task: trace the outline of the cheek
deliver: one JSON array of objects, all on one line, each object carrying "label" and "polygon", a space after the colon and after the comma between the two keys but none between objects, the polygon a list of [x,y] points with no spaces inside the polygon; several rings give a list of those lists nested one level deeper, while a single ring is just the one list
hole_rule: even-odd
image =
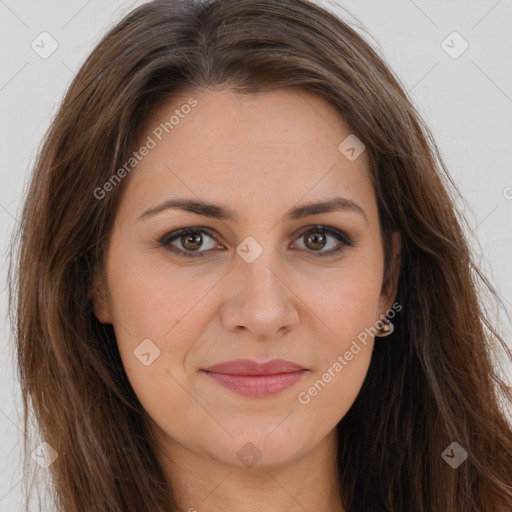
[{"label": "cheek", "polygon": [[320,310],[322,319],[335,334],[330,333],[318,346],[319,362],[309,380],[298,389],[297,398],[298,406],[306,419],[322,418],[321,425],[318,426],[319,432],[325,433],[344,417],[358,396],[369,369],[374,342],[370,328],[375,324],[375,313],[378,302],[378,287],[372,290],[362,287],[362,281],[346,281],[344,286],[339,286],[336,292],[323,298],[324,302]]},{"label": "cheek", "polygon": [[182,383],[186,377],[184,373],[184,361],[208,318],[204,310],[206,304],[205,295],[215,282],[210,279],[195,279],[191,277],[191,270],[173,269],[163,258],[159,261],[136,254],[132,254],[126,250],[113,251],[108,259],[109,285],[115,333],[123,365],[134,389],[141,399],[153,400],[158,398],[154,390],[165,390],[172,393],[172,379],[167,369]]},{"label": "cheek", "polygon": [[133,267],[133,271],[129,271],[129,266],[123,266],[124,271],[113,275],[111,288],[115,306],[114,323],[116,338],[123,365],[131,385],[143,407],[150,415],[164,423],[168,421],[175,422],[176,410],[187,411],[195,405],[186,391],[188,377],[185,366],[187,356],[204,328],[203,322],[208,321],[203,309],[205,302],[200,301],[205,294],[204,282],[195,285],[188,279],[183,278],[179,272],[172,273],[156,266],[150,269],[142,264]]},{"label": "cheek", "polygon": [[362,261],[358,264],[348,267],[324,284],[321,291],[309,295],[308,304],[321,321],[318,325],[323,324],[328,327],[322,331],[328,335],[318,345],[321,363],[310,380],[301,389],[297,401],[313,415],[318,414],[335,422],[344,416],[358,395],[369,368],[373,346],[373,328],[378,317],[379,302],[382,279],[382,269],[380,265],[367,261]]},{"label": "cheek", "polygon": [[382,267],[377,262],[361,259],[343,267],[316,281],[317,286],[312,286],[308,280],[304,280],[303,294],[306,303],[314,312],[329,328],[334,344],[342,344],[348,340],[354,338],[359,332],[372,325],[377,321],[382,281]]},{"label": "cheek", "polygon": [[211,276],[195,277],[198,270],[178,268],[161,258],[148,257],[141,252],[140,254],[123,253],[121,265],[121,254],[112,254],[110,261],[109,285],[112,293],[112,303],[115,320],[136,339],[146,337],[162,338],[184,318],[189,315],[194,315],[196,308],[201,306],[201,302],[208,290],[214,283]]}]

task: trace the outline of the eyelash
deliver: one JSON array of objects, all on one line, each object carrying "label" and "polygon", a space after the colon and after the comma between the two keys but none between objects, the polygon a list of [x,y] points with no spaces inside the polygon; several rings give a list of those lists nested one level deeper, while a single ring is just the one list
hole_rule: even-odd
[{"label": "eyelash", "polygon": [[[209,252],[211,250],[203,251],[186,251],[169,245],[175,240],[190,234],[198,234],[196,233],[206,234],[215,240],[213,232],[211,229],[203,227],[193,227],[191,228],[185,228],[170,232],[158,240],[159,246],[173,253],[186,257],[203,257],[205,252]],[[318,225],[311,227],[307,227],[298,234],[297,240],[310,233],[317,233],[328,234],[334,237],[341,243],[340,247],[325,252],[313,251],[309,251],[317,257],[326,257],[338,254],[344,250],[346,246],[353,246],[353,242],[348,235],[334,228],[327,226]]]}]

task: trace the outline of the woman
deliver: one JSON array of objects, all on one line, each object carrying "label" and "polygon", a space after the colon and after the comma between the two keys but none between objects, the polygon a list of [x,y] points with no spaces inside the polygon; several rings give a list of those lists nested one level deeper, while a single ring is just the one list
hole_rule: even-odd
[{"label": "woman", "polygon": [[352,28],[322,8],[306,1],[245,0],[148,2],[130,13],[98,45],[75,78],[48,133],[33,174],[17,239],[19,252],[12,287],[19,365],[27,421],[31,405],[44,441],[36,455],[51,472],[59,511],[281,511],[507,511],[512,509],[512,428],[505,415],[512,396],[493,368],[489,350],[506,346],[484,317],[474,282],[475,269],[448,190],[448,175],[429,132],[387,65]]}]

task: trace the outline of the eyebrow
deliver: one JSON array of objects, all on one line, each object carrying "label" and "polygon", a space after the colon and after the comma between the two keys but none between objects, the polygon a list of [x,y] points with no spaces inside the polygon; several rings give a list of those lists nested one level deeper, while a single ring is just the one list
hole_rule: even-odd
[{"label": "eyebrow", "polygon": [[[177,208],[189,212],[211,218],[227,221],[238,222],[238,216],[236,211],[230,208],[212,203],[190,199],[178,199],[170,199],[158,205],[148,208],[140,215],[140,219],[150,216],[171,208]],[[294,207],[285,214],[284,218],[290,220],[295,220],[314,215],[339,211],[348,211],[357,213],[363,217],[368,224],[368,219],[363,209],[356,203],[346,198],[340,197],[335,197],[323,201],[313,202]]]}]

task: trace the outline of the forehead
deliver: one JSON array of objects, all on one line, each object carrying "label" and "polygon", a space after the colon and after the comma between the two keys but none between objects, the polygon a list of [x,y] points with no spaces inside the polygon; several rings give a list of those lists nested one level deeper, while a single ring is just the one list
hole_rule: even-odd
[{"label": "forehead", "polygon": [[[340,135],[349,135],[350,131],[338,110],[332,104],[322,97],[309,91],[290,87],[261,93],[239,94],[230,89],[208,88],[198,88],[182,93],[160,107],[149,120],[146,132],[150,133],[173,118],[170,133],[161,134],[170,143],[168,135],[176,136],[181,134],[183,138],[194,135],[194,139],[201,138],[205,146],[213,145],[224,150],[242,149],[247,152],[253,147],[258,150],[264,142],[268,148],[286,147],[298,150],[311,150],[321,142],[337,146]],[[197,104],[192,108],[186,108],[193,100]]]},{"label": "forehead", "polygon": [[152,148],[138,163],[129,177],[124,200],[148,206],[171,195],[210,199],[225,203],[226,197],[241,207],[250,198],[265,200],[267,204],[282,204],[285,199],[295,203],[302,197],[311,200],[331,194],[333,189],[354,196],[373,196],[367,158],[364,151],[356,160],[350,160],[343,152],[343,141],[354,136],[335,107],[322,97],[304,90],[287,88],[256,94],[239,94],[227,89],[191,89],[161,106],[150,118],[137,144],[136,149],[151,141]]}]

